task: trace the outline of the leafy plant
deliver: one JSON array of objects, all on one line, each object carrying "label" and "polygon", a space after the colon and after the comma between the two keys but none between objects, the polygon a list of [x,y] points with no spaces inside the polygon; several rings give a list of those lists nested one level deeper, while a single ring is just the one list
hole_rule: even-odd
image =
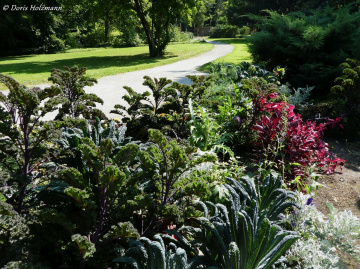
[{"label": "leafy plant", "polygon": [[176,140],[169,140],[158,130],[150,128],[149,133],[150,142],[144,151],[140,152],[139,156],[143,172],[139,175],[148,181],[143,188],[145,193],[152,196],[151,203],[143,210],[150,212],[151,220],[147,227],[141,227],[142,235],[152,230],[164,216],[167,216],[168,223],[176,218],[185,218],[181,213],[183,209],[179,207],[179,202],[184,195],[190,196],[200,189],[205,190],[204,186],[205,182],[197,182],[193,181],[190,172],[197,169],[198,166],[206,162],[215,162],[217,159],[215,155],[211,154],[196,155],[196,148],[188,146],[184,147],[180,146]]},{"label": "leafy plant", "polygon": [[228,138],[229,134],[222,132],[221,127],[217,122],[217,121],[210,117],[209,113],[204,109],[206,108],[198,107],[198,112],[194,113],[192,104],[191,100],[189,106],[190,110],[191,120],[189,120],[188,124],[190,128],[190,134],[189,141],[191,145],[197,147],[203,151],[207,151],[211,150],[217,153],[221,152],[223,155],[228,154],[232,157],[234,157],[232,150],[225,144],[231,138]]},{"label": "leafy plant", "polygon": [[[127,123],[129,135],[145,142],[148,138],[147,131],[150,128],[162,129],[166,130],[168,134],[180,139],[185,137],[187,133],[185,129],[188,110],[189,98],[195,98],[200,99],[206,89],[213,81],[213,76],[206,77],[204,76],[189,76],[186,76],[194,83],[190,86],[175,82],[170,86],[166,86],[172,82],[165,78],[156,79],[145,76],[143,85],[148,86],[152,92],[147,91],[141,94],[138,93],[129,87],[123,87],[128,91],[128,95],[122,97],[128,103],[128,107],[121,105],[116,105],[114,110],[110,112],[124,116],[123,121]],[[152,98],[148,97],[152,95]]]},{"label": "leafy plant", "polygon": [[292,85],[299,88],[303,85],[312,85],[316,86],[313,92],[319,94],[328,93],[332,83],[331,83],[341,72],[337,66],[347,58],[358,56],[358,50],[356,47],[359,41],[358,35],[355,34],[359,26],[359,18],[360,14],[359,10],[351,5],[344,5],[331,7],[327,4],[323,6],[306,12],[296,12],[285,14],[278,13],[274,11],[267,11],[267,16],[261,16],[253,15],[249,17],[254,20],[259,30],[250,37],[250,41],[249,49],[253,57],[255,62],[262,62],[266,64],[265,68],[272,69],[278,66],[287,66],[287,71],[284,78]]},{"label": "leafy plant", "polygon": [[[25,196],[39,183],[38,175],[34,172],[41,164],[49,160],[49,148],[46,143],[52,131],[51,125],[40,121],[44,115],[54,110],[54,97],[59,94],[59,90],[55,88],[42,90],[38,88],[29,89],[15,81],[13,78],[0,74],[0,82],[6,85],[10,91],[7,96],[0,92],[0,101],[3,106],[0,107],[0,161],[4,167],[10,172],[11,178],[7,181],[6,185],[14,189],[7,199],[14,207],[18,213],[22,213],[24,209]],[[43,106],[40,105],[43,100],[45,102]]]},{"label": "leafy plant", "polygon": [[[113,262],[121,263],[125,263],[130,265],[134,268],[139,269],[151,268],[158,269],[193,269],[198,268],[199,260],[199,256],[191,260],[188,257],[184,249],[177,247],[175,243],[171,243],[167,249],[161,236],[155,235],[153,241],[145,237],[141,237],[139,241],[134,241],[130,242],[130,248],[126,252],[124,257],[120,257],[113,260]],[[211,267],[207,267],[207,268],[211,269]]]},{"label": "leafy plant", "polygon": [[223,204],[216,204],[208,203],[214,212],[213,216],[208,215],[208,211],[205,207],[205,217],[197,219],[198,228],[188,227],[183,227],[178,231],[187,233],[193,239],[193,244],[197,246],[208,260],[217,268],[270,268],[286,251],[296,240],[298,237],[296,233],[289,231],[285,231],[278,226],[270,222],[263,212],[259,210],[259,203],[253,199],[247,207],[246,201],[242,201],[239,196],[232,187],[228,185],[227,187],[230,191],[229,204],[226,208]]},{"label": "leafy plant", "polygon": [[[137,144],[128,144],[123,147],[112,157],[115,148],[113,141],[109,138],[102,139],[98,146],[89,138],[82,138],[81,143],[77,145],[83,164],[80,170],[72,167],[61,169],[51,183],[38,187],[37,192],[45,204],[39,218],[47,225],[51,222],[55,222],[61,235],[66,237],[71,236],[73,250],[77,255],[80,269],[84,267],[86,263],[92,259],[92,264],[96,267],[98,263],[106,263],[113,253],[108,247],[124,243],[128,240],[139,238],[137,231],[132,224],[124,222],[128,219],[124,216],[129,216],[137,207],[137,203],[133,201],[135,195],[139,193],[138,187],[132,183],[128,167],[134,160],[139,149]],[[45,214],[49,209],[53,210],[51,219]],[[73,212],[64,216],[67,219],[61,218],[63,212]],[[61,245],[57,247],[65,247]]]},{"label": "leafy plant", "polygon": [[262,179],[249,178],[248,176],[241,177],[238,181],[231,178],[226,178],[232,185],[224,185],[225,187],[230,193],[234,191],[240,196],[241,201],[249,204],[255,200],[258,202],[259,213],[267,217],[272,222],[278,221],[279,215],[283,213],[288,209],[292,207],[299,208],[298,202],[296,204],[297,197],[295,193],[282,188],[284,183],[280,175],[275,173],[270,173]]},{"label": "leafy plant", "polygon": [[326,216],[316,209],[316,205],[313,202],[313,198],[309,195],[305,195],[301,193],[297,193],[297,199],[301,207],[295,210],[294,214],[287,215],[284,221],[290,222],[294,229],[302,234],[302,238],[295,243],[285,256],[286,261],[281,268],[290,268],[286,266],[292,264],[297,264],[296,268],[314,267],[315,268],[342,268],[336,249],[337,247],[352,256],[355,260],[359,261],[359,248],[357,245],[357,239],[359,238],[360,220],[349,211],[344,211],[340,212],[335,209],[331,203],[326,203],[331,213]]},{"label": "leafy plant", "polygon": [[109,139],[114,143],[115,150],[124,145],[131,142],[132,138],[128,137],[125,137],[125,135],[127,128],[126,126],[121,126],[117,127],[113,119],[107,123],[101,123],[100,119],[96,117],[94,124],[88,124],[80,128],[76,128],[64,127],[62,130],[62,134],[60,139],[56,140],[62,147],[66,148],[70,148],[74,149],[80,144],[80,140],[84,137],[89,138],[94,142],[96,146],[99,146],[102,140]]},{"label": "leafy plant", "polygon": [[[138,116],[142,115],[142,111],[145,106],[141,101],[147,101],[149,100],[148,96],[150,96],[150,92],[146,91],[144,93],[140,94],[135,92],[131,87],[125,86],[124,85],[124,89],[128,92],[128,95],[124,95],[122,98],[128,103],[128,108],[122,105],[116,105],[114,106],[115,110],[112,110],[111,113],[120,114],[118,115],[124,116],[123,121],[124,122],[126,122],[130,120],[135,120]],[[126,114],[123,113],[126,112]]]},{"label": "leafy plant", "polygon": [[76,66],[70,68],[65,66],[65,71],[58,69],[52,69],[49,81],[51,81],[57,85],[51,87],[61,89],[61,94],[56,99],[59,104],[61,104],[61,108],[59,108],[59,112],[55,118],[56,119],[61,119],[65,116],[69,116],[73,118],[77,118],[81,115],[87,119],[95,118],[95,116],[106,120],[106,117],[102,111],[95,108],[97,103],[103,104],[103,100],[94,94],[87,94],[84,89],[85,86],[91,86],[97,83],[96,79],[85,76],[87,68],[79,68]]},{"label": "leafy plant", "polygon": [[310,92],[315,88],[306,86],[306,88],[302,88],[292,89],[290,88],[290,84],[284,84],[279,87],[278,94],[286,97],[288,103],[292,105],[294,105],[297,110],[302,111],[302,110],[307,103],[306,104],[307,98],[308,100],[310,96]]},{"label": "leafy plant", "polygon": [[[330,120],[325,124],[317,125],[313,122],[308,121],[304,123],[300,115],[296,115],[293,110],[294,106],[290,105],[285,102],[269,102],[265,99],[260,99],[261,109],[265,114],[259,118],[253,127],[258,136],[259,142],[257,142],[258,147],[265,153],[266,164],[277,169],[288,180],[298,177],[301,179],[308,177],[307,168],[313,164],[317,164],[321,167],[328,165],[326,172],[331,174],[338,167],[344,164],[345,160],[337,158],[332,159],[327,145],[322,139],[322,135],[326,125],[339,123],[340,119]],[[286,169],[285,164],[294,164],[290,169]],[[269,95],[269,100],[277,95]]]},{"label": "leafy plant", "polygon": [[360,83],[360,61],[353,59],[348,59],[343,63],[339,66],[343,69],[343,75],[335,79],[335,83],[336,85],[331,88],[332,95],[337,99],[337,103],[336,112],[339,115],[343,115],[344,119],[344,124],[347,137],[352,138],[357,137],[358,133],[358,129],[360,125],[359,119],[360,111],[360,95],[359,91]]},{"label": "leafy plant", "polygon": [[257,77],[265,79],[269,83],[278,83],[279,77],[275,73],[265,70],[261,66],[252,64],[244,61],[239,64],[232,65],[232,64],[223,63],[211,64],[210,68],[210,72],[215,75],[218,79],[225,80],[230,80],[234,83],[240,83],[241,80],[253,77]]},{"label": "leafy plant", "polygon": [[161,79],[154,78],[154,80],[147,76],[144,77],[145,80],[143,84],[144,85],[149,87],[152,93],[152,97],[154,98],[154,101],[148,100],[147,101],[150,105],[146,107],[151,112],[155,115],[159,114],[159,109],[167,102],[173,98],[177,95],[176,91],[171,87],[165,87],[172,82],[171,80],[164,78],[159,78]]}]

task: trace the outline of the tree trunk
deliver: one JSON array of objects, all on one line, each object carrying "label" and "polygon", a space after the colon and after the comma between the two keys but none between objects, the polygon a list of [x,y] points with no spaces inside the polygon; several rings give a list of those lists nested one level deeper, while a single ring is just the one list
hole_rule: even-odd
[{"label": "tree trunk", "polygon": [[150,58],[151,57],[162,57],[161,52],[156,44],[155,40],[154,39],[152,28],[149,24],[149,23],[146,19],[146,15],[144,12],[141,0],[135,0],[134,10],[137,14],[140,19],[140,20],[145,32],[149,47]]},{"label": "tree trunk", "polygon": [[107,43],[109,39],[110,25],[109,18],[109,14],[106,14],[105,21],[105,32],[104,30],[105,34],[104,32],[105,36],[105,43]]}]

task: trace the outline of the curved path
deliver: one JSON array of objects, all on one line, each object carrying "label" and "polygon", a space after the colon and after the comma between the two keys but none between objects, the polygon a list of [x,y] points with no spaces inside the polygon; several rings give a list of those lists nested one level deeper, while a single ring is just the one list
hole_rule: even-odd
[{"label": "curved path", "polygon": [[155,67],[153,68],[114,75],[98,79],[98,83],[91,87],[85,87],[86,92],[95,94],[104,100],[104,105],[98,107],[110,118],[115,118],[119,115],[114,114],[110,114],[110,112],[114,107],[115,104],[120,104],[124,105],[128,104],[121,97],[127,93],[123,86],[128,86],[137,92],[143,92],[150,89],[142,85],[144,81],[143,77],[147,75],[152,78],[156,77],[157,78],[164,77],[183,84],[191,84],[191,81],[185,75],[201,75],[206,74],[195,70],[205,64],[230,53],[235,48],[231,45],[218,42],[209,42],[216,46],[210,51],[202,54],[198,56],[166,65]]},{"label": "curved path", "polygon": [[[98,83],[91,87],[85,87],[86,93],[93,93],[99,96],[104,101],[104,105],[96,106],[100,109],[110,118],[119,118],[118,114],[109,114],[116,104],[121,104],[126,106],[127,104],[121,97],[127,93],[123,86],[128,86],[137,92],[143,92],[150,89],[142,85],[144,81],[143,77],[146,75],[152,78],[156,77],[157,78],[165,77],[183,84],[191,84],[191,81],[185,75],[201,75],[206,74],[195,70],[205,64],[230,53],[234,48],[232,45],[210,41],[214,46],[212,50],[195,57],[169,64],[148,69],[130,72],[99,78]],[[44,120],[52,120],[58,112],[54,112],[52,113],[48,113],[44,118]],[[37,85],[42,88],[49,86],[48,84]],[[1,91],[7,95],[8,91]]]}]

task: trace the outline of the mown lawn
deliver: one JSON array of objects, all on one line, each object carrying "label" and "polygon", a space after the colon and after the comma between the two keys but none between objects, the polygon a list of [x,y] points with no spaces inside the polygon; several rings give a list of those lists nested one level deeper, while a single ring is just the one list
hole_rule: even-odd
[{"label": "mown lawn", "polygon": [[[212,62],[214,63],[223,62],[237,64],[243,61],[252,62],[252,57],[249,51],[248,46],[249,42],[247,38],[243,38],[214,38],[208,39],[206,40],[212,41],[216,41],[233,45],[234,46],[234,50],[229,54],[214,61]],[[199,68],[199,71],[203,71],[205,72],[209,71],[210,63],[208,63]]]},{"label": "mown lawn", "polygon": [[[0,73],[11,76],[19,82],[26,85],[35,85],[47,83],[49,78],[51,69],[56,68],[62,69],[66,66],[71,66],[88,67],[87,76],[98,78],[111,75],[150,68],[175,62],[180,60],[189,58],[208,51],[212,49],[213,45],[206,43],[187,43],[185,44],[173,44],[168,46],[165,57],[161,58],[150,58],[148,55],[148,47],[146,46],[127,48],[99,48],[77,49],[71,49],[64,53],[12,56],[0,58]],[[0,85],[0,91],[6,88],[2,85]]]}]

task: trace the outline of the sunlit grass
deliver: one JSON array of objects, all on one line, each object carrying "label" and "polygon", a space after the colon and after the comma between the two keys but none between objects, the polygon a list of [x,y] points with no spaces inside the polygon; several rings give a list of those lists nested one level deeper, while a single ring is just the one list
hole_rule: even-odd
[{"label": "sunlit grass", "polygon": [[[212,41],[216,41],[233,45],[234,49],[231,53],[224,56],[214,61],[213,62],[213,63],[224,62],[228,63],[237,64],[244,61],[251,62],[253,60],[248,48],[249,41],[246,37],[244,38],[216,38],[208,39],[206,40]],[[199,68],[200,71],[209,71],[209,66],[210,68],[211,63],[208,63]]]},{"label": "sunlit grass", "polygon": [[[64,53],[12,56],[0,58],[0,73],[11,76],[19,82],[28,86],[48,83],[48,79],[51,69],[56,68],[64,69],[64,66],[73,66],[88,67],[87,75],[91,77],[98,78],[111,75],[150,68],[171,63],[192,57],[208,51],[212,49],[213,45],[206,43],[188,43],[184,44],[173,44],[168,46],[164,58],[150,58],[147,46],[124,48],[100,48],[78,49],[71,49]],[[2,85],[0,85],[0,91],[6,88]]]}]

